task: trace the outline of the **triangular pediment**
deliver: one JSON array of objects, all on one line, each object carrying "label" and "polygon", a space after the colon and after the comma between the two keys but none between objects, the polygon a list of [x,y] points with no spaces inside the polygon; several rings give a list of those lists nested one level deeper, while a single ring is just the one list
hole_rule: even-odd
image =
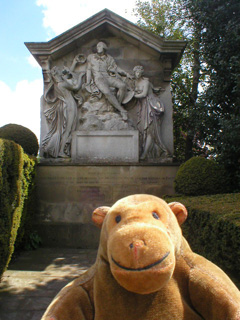
[{"label": "triangular pediment", "polygon": [[51,57],[52,60],[56,60],[77,49],[84,45],[88,41],[92,39],[99,39],[104,37],[113,36],[119,37],[143,50],[143,51],[150,50],[159,55],[159,59],[166,56],[172,60],[172,69],[178,64],[186,44],[186,41],[165,40],[141,28],[127,20],[107,9],[105,9],[49,41],[47,42],[27,42],[25,44],[31,53],[42,67],[43,67],[46,60]]}]

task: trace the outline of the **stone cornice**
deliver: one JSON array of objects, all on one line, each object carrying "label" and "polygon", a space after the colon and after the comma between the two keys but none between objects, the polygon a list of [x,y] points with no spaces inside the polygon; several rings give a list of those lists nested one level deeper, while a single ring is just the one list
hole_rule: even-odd
[{"label": "stone cornice", "polygon": [[89,35],[95,33],[97,30],[108,29],[113,33],[115,32],[124,38],[125,37],[131,38],[137,44],[149,47],[158,52],[160,56],[171,55],[173,60],[173,67],[176,66],[180,59],[186,45],[186,41],[172,40],[165,40],[160,37],[155,35],[152,33],[141,28],[127,20],[107,9],[104,9],[98,13],[49,41],[47,42],[26,42],[25,44],[31,53],[43,68],[42,61],[50,57],[57,57],[62,55],[67,52],[79,47],[81,42],[84,43],[89,37]]}]

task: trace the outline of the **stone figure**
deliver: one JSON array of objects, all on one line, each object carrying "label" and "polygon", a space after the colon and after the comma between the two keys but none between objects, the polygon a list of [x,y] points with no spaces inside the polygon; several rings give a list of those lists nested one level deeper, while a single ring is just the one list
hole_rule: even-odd
[{"label": "stone figure", "polygon": [[163,154],[167,155],[168,151],[163,142],[161,136],[161,124],[164,113],[164,106],[160,99],[158,95],[154,93],[154,89],[151,83],[148,78],[144,77],[143,78],[144,70],[142,66],[135,66],[133,70],[135,80],[134,81],[134,97],[137,99],[136,104],[138,116],[137,119],[137,128],[140,134],[140,144],[141,152],[140,159],[144,159],[148,158],[152,159],[156,159],[163,155]]},{"label": "stone figure", "polygon": [[[97,53],[90,54],[87,59],[87,63],[86,80],[85,88],[87,88],[91,83],[92,80],[96,86],[102,93],[113,107],[120,111],[123,120],[127,120],[127,111],[123,108],[121,104],[124,98],[127,89],[126,85],[119,75],[123,75],[130,78],[130,75],[125,72],[125,71],[119,68],[114,60],[111,56],[106,53],[107,45],[103,42],[99,42],[97,45]],[[117,98],[111,88],[118,89]]]},{"label": "stone figure", "polygon": [[[97,53],[89,54],[86,60],[85,55],[79,54],[74,58],[70,68],[54,66],[50,71],[51,82],[45,92],[44,97],[46,102],[52,106],[43,112],[49,124],[49,130],[42,142],[42,149],[45,157],[62,158],[70,157],[72,133],[77,130],[105,130],[109,131],[114,130],[138,130],[140,137],[140,159],[158,159],[168,155],[169,153],[162,140],[161,133],[161,125],[164,112],[164,106],[149,79],[143,76],[144,70],[142,66],[135,66],[133,70],[134,78],[130,76],[127,72],[118,67],[114,59],[106,53],[107,45],[103,42],[98,42],[97,47]],[[122,105],[126,104],[135,97],[136,114],[137,118],[135,126],[129,118],[127,112]],[[86,64],[81,72],[74,72],[75,66],[78,64]],[[78,113],[78,105],[82,106]]]},{"label": "stone figure", "polygon": [[[69,157],[70,155],[71,133],[76,130],[77,120],[77,106],[78,108],[77,100],[79,100],[81,105],[81,96],[74,96],[74,94],[81,88],[84,71],[76,74],[72,71],[78,63],[84,63],[85,61],[81,55],[79,55],[74,58],[71,68],[69,69],[65,67],[61,70],[59,67],[55,66],[50,70],[51,78],[51,82],[45,93],[44,97],[47,102],[52,104],[52,106],[44,112],[47,120],[50,124],[50,128],[46,136],[43,140],[42,145],[43,150],[46,155],[54,158],[61,157]],[[54,89],[53,99],[52,97],[52,89]]]}]

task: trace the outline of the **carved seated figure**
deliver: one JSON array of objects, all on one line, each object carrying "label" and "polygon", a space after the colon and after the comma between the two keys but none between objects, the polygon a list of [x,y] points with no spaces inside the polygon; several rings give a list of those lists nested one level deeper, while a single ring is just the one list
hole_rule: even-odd
[{"label": "carved seated figure", "polygon": [[[123,119],[123,120],[127,120],[127,111],[123,108],[121,104],[126,92],[126,85],[119,76],[119,74],[129,76],[126,72],[118,67],[116,63],[112,57],[106,53],[107,45],[103,42],[99,42],[97,45],[97,53],[89,55],[87,59],[87,75],[86,86],[90,85],[92,78],[96,86],[103,94],[113,107],[119,111]],[[110,87],[118,88],[117,97],[114,95]]]}]

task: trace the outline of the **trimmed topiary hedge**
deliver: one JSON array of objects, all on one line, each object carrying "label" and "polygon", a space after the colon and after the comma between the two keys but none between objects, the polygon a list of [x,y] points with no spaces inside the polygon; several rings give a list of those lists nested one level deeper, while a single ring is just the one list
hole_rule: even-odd
[{"label": "trimmed topiary hedge", "polygon": [[39,147],[38,140],[35,134],[29,129],[23,126],[15,124],[8,124],[0,128],[0,138],[5,139],[12,140],[23,148],[24,152],[28,154],[28,155],[32,155],[37,156]]},{"label": "trimmed topiary hedge", "polygon": [[214,194],[225,193],[229,191],[227,179],[225,171],[221,166],[214,161],[210,160],[200,157],[193,157],[180,166],[176,176],[174,184],[176,192],[180,194],[197,196],[200,195],[209,195]]},{"label": "trimmed topiary hedge", "polygon": [[[23,208],[22,212],[20,225],[17,233],[17,237],[15,243],[15,252],[27,249],[27,250],[34,249],[40,246],[41,240],[34,230],[32,228],[35,216],[37,202],[36,183],[36,171],[35,169],[36,165],[36,161],[33,162],[28,156],[23,169],[24,171],[24,178],[26,183],[28,184],[27,195],[25,199]],[[38,241],[38,243],[34,242]]]},{"label": "trimmed topiary hedge", "polygon": [[35,168],[35,161],[27,156],[19,145],[9,140],[0,139],[0,277],[9,264],[14,248],[14,244],[17,236],[17,232],[20,224],[24,202],[28,195],[29,181],[28,177]]},{"label": "trimmed topiary hedge", "polygon": [[233,279],[238,286],[240,285],[240,193],[234,194],[221,194],[209,196],[191,197],[180,197],[166,198],[167,202],[177,201],[182,203],[188,208],[188,218],[182,226],[183,233],[193,250],[194,251],[202,255],[219,266],[233,277]]}]

